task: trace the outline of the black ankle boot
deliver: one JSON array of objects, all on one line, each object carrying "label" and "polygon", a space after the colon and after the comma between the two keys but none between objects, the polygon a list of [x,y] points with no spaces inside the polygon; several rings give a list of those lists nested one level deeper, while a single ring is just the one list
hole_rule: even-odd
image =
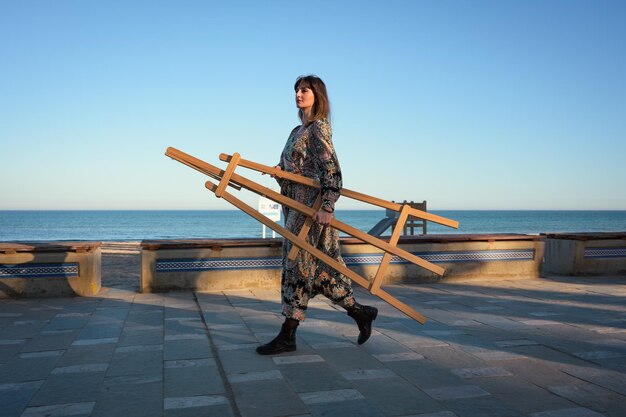
[{"label": "black ankle boot", "polygon": [[297,320],[291,319],[287,319],[283,324],[279,333],[273,340],[266,344],[258,346],[256,349],[257,354],[268,355],[277,354],[279,353],[295,351],[297,347],[296,344],[296,330],[299,323]]},{"label": "black ankle boot", "polygon": [[361,305],[355,302],[355,304],[347,309],[348,315],[353,318],[356,322],[360,331],[358,338],[358,344],[360,345],[364,343],[369,339],[371,332],[372,322],[376,319],[378,311],[375,307]]}]

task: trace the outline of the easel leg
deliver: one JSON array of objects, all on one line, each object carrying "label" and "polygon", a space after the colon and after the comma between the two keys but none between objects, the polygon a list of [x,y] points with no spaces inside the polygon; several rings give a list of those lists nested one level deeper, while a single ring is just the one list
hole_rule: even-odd
[{"label": "easel leg", "polygon": [[[306,240],[311,227],[313,223],[312,217],[307,217],[298,235],[299,238]],[[288,260],[294,260],[297,256],[300,250],[297,246],[293,245],[288,255]],[[320,209],[322,201],[321,196],[321,192],[317,198],[312,207],[316,213]]]},{"label": "easel leg", "polygon": [[[392,254],[386,252],[374,278],[370,285],[369,289],[372,294],[376,295],[379,291],[387,269],[392,258]],[[410,205],[403,205],[395,228],[389,242],[390,245],[396,246],[408,216],[410,209]]]}]

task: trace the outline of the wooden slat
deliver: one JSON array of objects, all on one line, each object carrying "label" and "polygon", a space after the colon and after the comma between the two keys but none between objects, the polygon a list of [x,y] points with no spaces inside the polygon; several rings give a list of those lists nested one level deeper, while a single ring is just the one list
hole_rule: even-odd
[{"label": "wooden slat", "polygon": [[227,186],[234,171],[237,166],[238,162],[240,159],[240,153],[234,153],[221,179],[215,194],[220,199],[222,195]]},{"label": "wooden slat", "polygon": [[[205,169],[207,164],[203,161],[172,147],[168,147],[165,153],[165,155],[210,177],[220,181],[222,176],[217,174],[214,171]],[[231,182],[228,185],[238,190],[242,188]],[[219,172],[223,173],[224,171],[218,169]]]},{"label": "wooden slat", "polygon": [[[379,291],[387,269],[392,258],[390,253],[386,252],[383,257],[376,274],[370,285],[369,289],[372,294],[376,295]],[[404,205],[401,211],[394,230],[390,239],[389,244],[396,246],[401,235],[404,224],[407,220],[410,207],[409,205]]]},{"label": "wooden slat", "polygon": [[[391,253],[439,275],[444,275],[445,269],[377,238],[333,218],[330,225],[335,228],[374,246]],[[313,209],[303,204],[282,195],[266,187],[260,185],[237,174],[233,173],[231,178],[232,182],[254,192],[298,211],[310,217],[314,214]],[[203,170],[219,175],[223,173],[219,168],[193,157],[173,148],[168,148],[169,156],[175,159],[179,159],[192,158],[194,164],[199,166]]]},{"label": "wooden slat", "polygon": [[[240,166],[260,172],[273,175],[277,177],[285,179],[315,188],[321,188],[320,182],[275,168],[244,159],[240,159],[239,164]],[[402,208],[402,205],[344,188],[339,192],[343,196],[399,212]],[[427,220],[432,222],[457,229],[460,224],[456,221],[424,211],[411,208],[409,214],[414,217]],[[219,160],[229,162],[232,156],[222,153]]]},{"label": "wooden slat", "polygon": [[[225,200],[263,224],[275,231],[290,241],[301,249],[305,250],[317,258],[353,281],[365,288],[369,287],[369,281],[364,278],[313,246],[309,245],[306,241],[270,219],[251,207],[228,192],[224,192],[222,196]],[[403,303],[381,289],[377,295],[385,301],[410,317],[424,325],[426,318],[407,305]],[[215,192],[217,185],[208,180],[204,185],[210,190]]]},{"label": "wooden slat", "polygon": [[[308,234],[313,223],[313,218],[307,216],[305,221],[298,235],[298,237],[306,240]],[[296,246],[292,246],[288,255],[288,260],[294,260],[297,256],[300,249]],[[320,192],[317,198],[312,207],[314,211],[318,211],[322,204],[322,197]]]}]

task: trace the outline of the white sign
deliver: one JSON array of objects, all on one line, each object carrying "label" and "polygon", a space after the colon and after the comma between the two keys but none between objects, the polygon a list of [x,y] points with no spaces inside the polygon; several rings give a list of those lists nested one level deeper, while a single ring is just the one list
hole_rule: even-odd
[{"label": "white sign", "polygon": [[258,210],[259,212],[274,221],[280,221],[280,215],[281,209],[281,205],[265,197],[259,196]]},{"label": "white sign", "polygon": [[[258,209],[259,213],[263,215],[276,222],[280,221],[281,215],[281,205],[265,197],[259,196]],[[266,232],[266,227],[267,226],[263,225],[263,238],[265,238]],[[275,237],[275,233],[273,230],[272,236]]]}]

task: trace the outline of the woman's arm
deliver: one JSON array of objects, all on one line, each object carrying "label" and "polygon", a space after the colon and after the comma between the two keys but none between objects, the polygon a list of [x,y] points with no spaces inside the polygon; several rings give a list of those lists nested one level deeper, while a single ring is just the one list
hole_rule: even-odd
[{"label": "woman's arm", "polygon": [[319,179],[321,185],[322,203],[321,209],[329,213],[333,213],[336,201],[338,200],[342,186],[342,176],[339,163],[332,142],[332,131],[330,125],[325,121],[315,121],[311,127],[312,133],[310,142],[311,154]]}]

